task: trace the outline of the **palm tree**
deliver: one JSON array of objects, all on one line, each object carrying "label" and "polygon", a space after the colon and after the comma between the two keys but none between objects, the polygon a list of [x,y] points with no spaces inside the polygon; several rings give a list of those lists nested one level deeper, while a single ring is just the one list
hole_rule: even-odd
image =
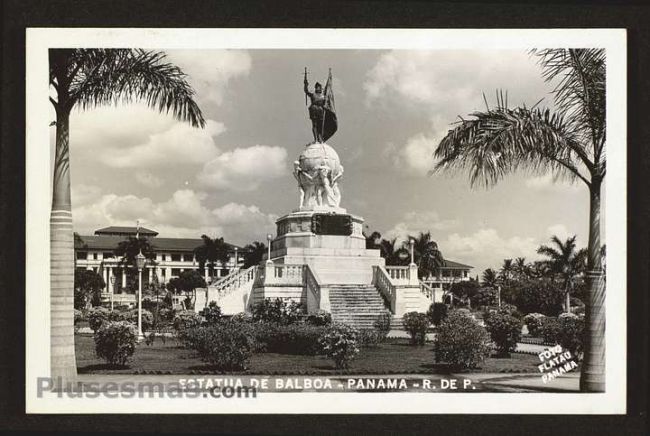
[{"label": "palm tree", "polygon": [[51,291],[51,377],[60,377],[65,382],[76,379],[76,363],[74,345],[73,295],[74,263],[73,232],[70,193],[69,136],[70,116],[73,108],[88,109],[96,106],[136,100],[145,101],[150,107],[166,113],[171,112],[177,119],[190,122],[195,127],[204,127],[205,121],[199,108],[193,99],[194,92],[187,82],[184,74],[179,68],[166,62],[164,53],[151,51],[115,49],[49,49],[49,82],[56,94],[49,99],[56,113],[55,158],[53,176],[53,195],[50,224]]},{"label": "palm tree", "polygon": [[418,276],[422,278],[435,274],[440,267],[444,266],[444,258],[435,241],[431,240],[431,236],[430,232],[421,232],[416,236],[409,236],[409,240],[414,240],[414,260],[418,267]]},{"label": "palm tree", "polygon": [[407,249],[402,246],[398,246],[396,238],[390,240],[382,239],[379,244],[380,254],[385,260],[387,266],[403,266],[408,265],[409,261],[409,254]]},{"label": "palm tree", "polygon": [[551,237],[552,246],[541,245],[536,252],[549,258],[545,261],[549,270],[561,280],[565,294],[565,312],[570,313],[570,294],[574,286],[577,279],[585,272],[586,249],[576,250],[576,236],[574,235],[563,242],[556,236]]},{"label": "palm tree", "polygon": [[260,263],[264,255],[267,251],[267,246],[263,243],[256,241],[250,244],[249,244],[244,247],[244,264],[243,268],[246,269],[252,266]]},{"label": "palm tree", "polygon": [[509,280],[511,279],[515,269],[512,259],[504,259],[502,266],[499,272],[499,275],[504,285],[507,285]]},{"label": "palm tree", "polygon": [[120,258],[119,265],[127,271],[130,282],[129,286],[132,290],[134,289],[132,284],[137,273],[136,256],[140,253],[148,260],[148,264],[152,265],[156,263],[154,250],[147,238],[141,237],[135,237],[132,236],[120,242],[114,251],[116,257]]},{"label": "palm tree", "polygon": [[585,345],[584,365],[580,381],[581,391],[604,391],[605,385],[605,292],[600,254],[600,226],[601,188],[606,173],[605,74],[605,51],[601,49],[544,49],[531,52],[539,58],[544,78],[548,81],[558,81],[553,91],[557,112],[553,113],[549,109],[518,107],[510,110],[502,94],[497,99],[497,106],[471,114],[474,119],[464,119],[442,139],[434,154],[438,161],[432,171],[457,168],[470,170],[470,184],[493,185],[509,173],[518,169],[529,169],[535,171],[553,171],[555,175],[583,182],[590,192],[587,282],[586,321],[588,333]]},{"label": "palm tree", "polygon": [[516,276],[518,280],[523,280],[529,277],[530,269],[529,265],[526,263],[526,259],[523,257],[517,257],[514,262],[514,271]]},{"label": "palm tree", "polygon": [[199,264],[199,270],[204,271],[207,266],[211,278],[214,274],[214,268],[217,262],[219,262],[223,265],[225,265],[229,259],[228,246],[224,241],[223,237],[213,239],[206,235],[202,235],[203,244],[194,250],[196,258]]},{"label": "palm tree", "polygon": [[495,289],[499,286],[499,278],[497,272],[491,268],[487,268],[489,269],[484,270],[482,274],[482,286],[489,287]]}]

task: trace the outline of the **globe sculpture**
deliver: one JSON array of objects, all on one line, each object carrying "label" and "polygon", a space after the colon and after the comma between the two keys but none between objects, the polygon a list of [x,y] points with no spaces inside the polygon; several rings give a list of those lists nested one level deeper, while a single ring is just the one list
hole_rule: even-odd
[{"label": "globe sculpture", "polygon": [[315,143],[307,145],[294,163],[294,176],[298,182],[300,193],[299,205],[301,210],[330,209],[336,210],[340,208],[341,195],[338,185],[338,181],[343,174],[344,170],[337,153],[332,147],[325,143]]}]

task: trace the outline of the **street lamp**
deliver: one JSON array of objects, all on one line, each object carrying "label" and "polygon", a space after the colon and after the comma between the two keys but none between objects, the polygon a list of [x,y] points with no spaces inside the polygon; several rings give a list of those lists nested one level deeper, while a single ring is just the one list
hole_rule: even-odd
[{"label": "street lamp", "polygon": [[234,269],[237,270],[238,268],[238,247],[235,247],[234,250],[235,254],[234,265]]},{"label": "street lamp", "polygon": [[414,264],[414,248],[415,240],[411,238],[409,241],[410,250],[410,254],[411,264]]},{"label": "street lamp", "polygon": [[272,264],[271,255],[271,244],[272,238],[273,238],[271,234],[267,234],[267,259],[266,263],[268,264]]},{"label": "street lamp", "polygon": [[140,251],[136,257],[136,264],[138,271],[138,334],[138,342],[145,338],[142,331],[142,269],[144,268],[146,260],[145,256]]},{"label": "street lamp", "polygon": [[114,309],[114,294],[116,278],[114,275],[111,275],[110,278],[111,288],[110,297],[111,311],[115,310]]}]

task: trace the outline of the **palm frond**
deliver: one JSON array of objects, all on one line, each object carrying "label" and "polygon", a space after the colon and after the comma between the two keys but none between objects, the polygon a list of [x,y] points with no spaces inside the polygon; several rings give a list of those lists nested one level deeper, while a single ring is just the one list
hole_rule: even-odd
[{"label": "palm frond", "polygon": [[556,174],[572,179],[579,178],[589,186],[589,181],[583,173],[584,167],[591,163],[584,160],[584,148],[562,116],[547,109],[519,107],[511,110],[500,103],[497,108],[471,113],[473,119],[463,120],[442,139],[434,153],[437,163],[430,173],[441,170],[468,169],[472,186],[479,184],[487,187],[496,183],[507,174],[518,169],[525,169],[538,173],[552,171]]},{"label": "palm frond", "polygon": [[76,50],[71,64],[76,68],[69,87],[72,104],[76,103],[83,109],[107,104],[128,103],[135,101],[141,101],[162,113],[170,113],[176,118],[182,121],[188,121],[193,127],[202,127],[206,124],[201,111],[194,99],[194,91],[186,80],[186,76],[179,67],[165,61],[166,55],[162,52],[154,51],[119,49],[91,49],[89,50]]}]

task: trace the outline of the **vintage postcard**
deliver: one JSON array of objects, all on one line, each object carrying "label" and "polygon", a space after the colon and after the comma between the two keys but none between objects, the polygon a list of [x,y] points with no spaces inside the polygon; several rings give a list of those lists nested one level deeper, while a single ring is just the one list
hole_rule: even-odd
[{"label": "vintage postcard", "polygon": [[626,32],[620,29],[461,30],[28,28],[26,50],[27,145],[26,388],[27,413],[457,413],[621,414],[626,412]]}]

